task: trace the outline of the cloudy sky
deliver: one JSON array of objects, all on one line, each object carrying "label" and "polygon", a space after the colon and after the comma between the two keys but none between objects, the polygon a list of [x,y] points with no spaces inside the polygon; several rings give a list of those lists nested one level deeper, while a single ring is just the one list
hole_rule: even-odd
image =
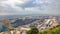
[{"label": "cloudy sky", "polygon": [[27,14],[43,14],[56,15],[60,15],[60,0],[0,0],[0,15],[20,15],[24,14],[22,15]]}]

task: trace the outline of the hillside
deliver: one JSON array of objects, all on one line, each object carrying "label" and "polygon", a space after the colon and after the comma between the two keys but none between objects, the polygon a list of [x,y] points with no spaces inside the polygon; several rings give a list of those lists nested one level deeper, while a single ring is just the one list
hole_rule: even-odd
[{"label": "hillside", "polygon": [[38,33],[40,34],[60,34],[60,25],[59,25],[55,27],[43,32]]}]

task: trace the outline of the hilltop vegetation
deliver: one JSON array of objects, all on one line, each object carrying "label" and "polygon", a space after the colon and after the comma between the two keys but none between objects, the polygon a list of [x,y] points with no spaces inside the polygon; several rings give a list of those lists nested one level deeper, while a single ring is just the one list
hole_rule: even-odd
[{"label": "hilltop vegetation", "polygon": [[60,34],[60,25],[59,25],[55,27],[43,32],[38,33],[40,34]]},{"label": "hilltop vegetation", "polygon": [[34,28],[27,32],[27,34],[34,34],[32,33],[36,34],[60,34],[60,25],[57,26],[52,28],[46,31],[42,32],[40,32],[38,33],[38,29],[36,28]]},{"label": "hilltop vegetation", "polygon": [[38,34],[39,32],[37,28],[36,27],[32,27],[34,28],[30,28],[32,29],[28,31],[27,34]]}]

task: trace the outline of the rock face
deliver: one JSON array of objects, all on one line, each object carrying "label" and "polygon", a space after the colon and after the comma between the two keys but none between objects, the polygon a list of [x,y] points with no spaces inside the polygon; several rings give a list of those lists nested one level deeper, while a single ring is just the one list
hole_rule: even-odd
[{"label": "rock face", "polygon": [[1,34],[27,34],[25,33],[31,29],[29,28],[20,27],[20,28],[14,30],[3,32],[0,33]]},{"label": "rock face", "polygon": [[2,21],[2,31],[7,31],[5,30],[13,29],[13,27],[9,19],[6,19]]},{"label": "rock face", "polygon": [[28,26],[34,26],[38,28],[40,32],[41,31],[44,31],[50,29],[48,28],[52,28],[58,25],[59,25],[59,20],[56,18],[51,18],[47,19],[44,19],[41,23],[41,20],[37,20],[32,23],[27,25]]}]

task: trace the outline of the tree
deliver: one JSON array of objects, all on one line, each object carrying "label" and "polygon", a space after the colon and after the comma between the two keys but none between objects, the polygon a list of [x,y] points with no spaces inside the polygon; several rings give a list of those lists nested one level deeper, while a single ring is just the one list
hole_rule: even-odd
[{"label": "tree", "polygon": [[27,34],[38,34],[39,33],[38,29],[34,27],[35,28],[30,28],[32,29],[28,31]]}]

